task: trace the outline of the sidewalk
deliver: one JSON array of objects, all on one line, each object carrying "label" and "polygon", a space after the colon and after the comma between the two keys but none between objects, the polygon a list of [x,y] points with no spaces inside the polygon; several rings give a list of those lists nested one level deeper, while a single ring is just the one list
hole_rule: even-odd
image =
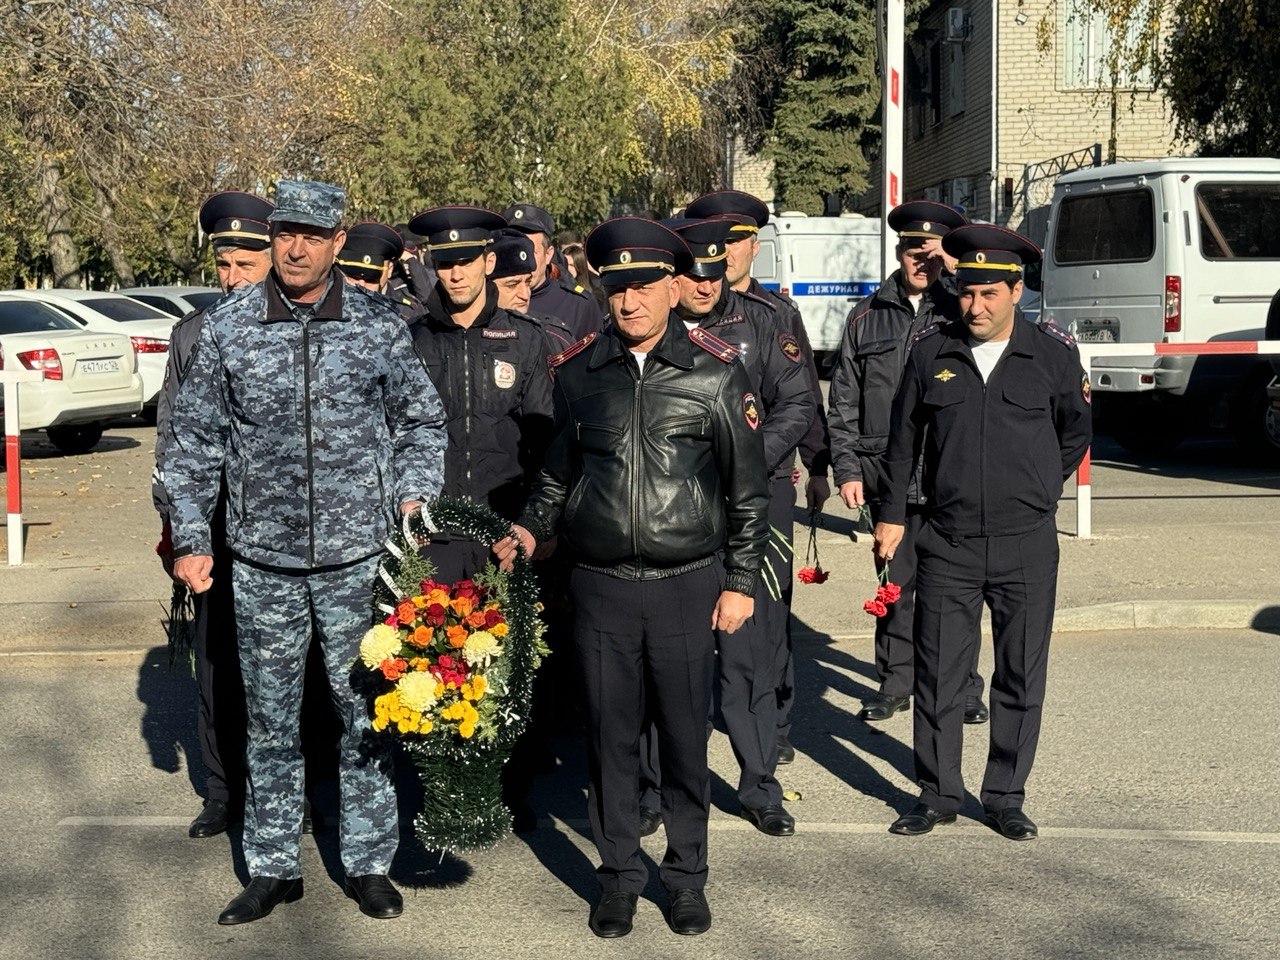
[{"label": "sidewalk", "polygon": [[[1268,627],[1280,624],[1280,472],[1236,463],[1227,441],[1190,442],[1171,459],[1139,464],[1104,436],[1094,449],[1094,540],[1076,540],[1074,488],[1070,483],[1059,511],[1061,561],[1057,625],[1060,631],[1174,626],[1185,629]],[[69,635],[93,649],[138,648],[155,643],[171,588],[152,550],[160,529],[149,495],[153,437],[150,430],[140,427],[109,432],[99,453],[64,459],[40,437],[24,442],[24,492],[28,529],[27,564],[17,568],[0,567],[0,649],[39,649],[55,638],[60,647]],[[860,604],[875,591],[869,536],[853,534],[852,514],[833,496],[824,509],[819,543],[823,564],[833,577],[825,585],[794,584],[797,637],[866,637],[874,626]],[[807,539],[805,511],[797,507],[795,537],[800,568]]]}]

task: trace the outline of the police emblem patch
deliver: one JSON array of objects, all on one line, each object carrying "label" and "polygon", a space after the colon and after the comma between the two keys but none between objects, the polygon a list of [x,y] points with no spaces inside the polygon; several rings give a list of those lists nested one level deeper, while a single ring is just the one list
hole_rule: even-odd
[{"label": "police emblem patch", "polygon": [[958,375],[948,369],[944,369],[940,372],[933,377],[945,383],[957,376]]},{"label": "police emblem patch", "polygon": [[802,360],[802,353],[797,338],[791,334],[784,334],[779,337],[779,343],[781,350],[786,357],[793,362],[798,363]]},{"label": "police emblem patch", "polygon": [[758,429],[759,423],[759,416],[755,398],[753,393],[749,392],[743,395],[742,405],[745,421],[752,430]]},{"label": "police emblem patch", "polygon": [[1086,404],[1091,404],[1091,385],[1088,373],[1085,373],[1082,380],[1082,395]]},{"label": "police emblem patch", "polygon": [[504,361],[494,360],[494,381],[496,386],[501,389],[509,389],[515,385],[517,377],[516,369],[514,365]]}]

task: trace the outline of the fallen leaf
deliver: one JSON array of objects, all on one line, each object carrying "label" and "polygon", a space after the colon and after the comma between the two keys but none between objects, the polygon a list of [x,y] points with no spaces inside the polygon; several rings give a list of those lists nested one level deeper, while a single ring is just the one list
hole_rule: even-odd
[{"label": "fallen leaf", "polygon": [[783,799],[789,802],[801,801],[803,798],[802,792],[794,790],[783,790]]}]

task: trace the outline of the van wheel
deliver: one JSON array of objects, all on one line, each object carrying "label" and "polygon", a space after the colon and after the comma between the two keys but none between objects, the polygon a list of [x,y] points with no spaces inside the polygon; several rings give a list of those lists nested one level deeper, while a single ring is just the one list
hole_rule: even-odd
[{"label": "van wheel", "polygon": [[1240,448],[1250,459],[1269,464],[1280,463],[1280,411],[1274,407],[1267,393],[1267,388],[1272,378],[1269,370],[1259,369],[1249,376],[1243,389],[1232,398],[1231,411],[1231,429]]},{"label": "van wheel", "polygon": [[58,450],[64,454],[75,455],[87,453],[97,446],[103,435],[103,427],[99,422],[48,428],[46,432],[49,439]]},{"label": "van wheel", "polygon": [[1181,398],[1167,397],[1158,398],[1145,394],[1108,394],[1106,398],[1107,418],[1112,436],[1130,453],[1147,456],[1165,455],[1174,451],[1186,436],[1186,426],[1183,412],[1179,409]]}]

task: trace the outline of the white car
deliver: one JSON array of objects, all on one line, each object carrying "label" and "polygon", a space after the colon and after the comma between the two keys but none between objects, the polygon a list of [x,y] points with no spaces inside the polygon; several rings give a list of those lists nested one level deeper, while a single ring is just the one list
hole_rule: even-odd
[{"label": "white car", "polygon": [[6,294],[45,303],[61,311],[83,329],[97,332],[126,334],[131,340],[138,355],[138,367],[143,379],[144,405],[148,413],[153,414],[158,394],[162,386],[167,360],[170,334],[177,318],[121,294],[56,288],[54,289],[12,291]]},{"label": "white car", "polygon": [[179,319],[194,311],[205,309],[225,296],[220,289],[211,287],[181,286],[157,286],[122,289],[117,292],[156,308]]},{"label": "white car", "polygon": [[[19,427],[23,430],[45,429],[51,442],[65,453],[82,453],[94,448],[102,436],[104,420],[135,415],[142,409],[143,385],[137,366],[137,356],[127,335],[85,331],[50,306],[0,292],[0,368],[38,370],[44,372],[44,380],[18,384]],[[5,411],[0,397],[0,420]]]}]

